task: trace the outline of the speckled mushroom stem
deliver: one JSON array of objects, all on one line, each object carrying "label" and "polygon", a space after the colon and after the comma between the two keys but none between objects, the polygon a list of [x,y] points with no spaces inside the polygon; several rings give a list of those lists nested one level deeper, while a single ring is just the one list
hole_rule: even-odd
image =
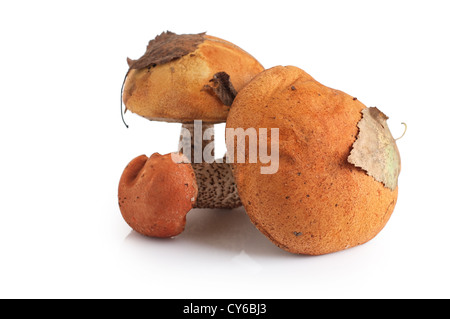
[{"label": "speckled mushroom stem", "polygon": [[[195,152],[200,150],[195,150],[195,145],[202,145],[201,149],[202,154],[206,147],[208,147],[207,153],[214,157],[214,124],[202,123],[201,131],[201,135],[196,133],[200,133],[200,129],[194,130],[194,123],[183,123],[180,136],[179,151],[187,150],[182,147],[190,145],[190,156],[191,164],[194,170],[198,187],[198,196],[194,208],[221,208],[230,209],[238,207],[242,205],[239,196],[230,164],[213,162],[211,163],[205,162],[203,156],[199,162],[199,156],[195,157]],[[207,129],[208,133],[205,136]]]},{"label": "speckled mushroom stem", "polygon": [[237,189],[230,164],[226,163],[215,163],[195,163],[191,164],[194,170],[198,187],[198,196],[194,208],[227,208],[229,209],[236,208],[242,205]]}]

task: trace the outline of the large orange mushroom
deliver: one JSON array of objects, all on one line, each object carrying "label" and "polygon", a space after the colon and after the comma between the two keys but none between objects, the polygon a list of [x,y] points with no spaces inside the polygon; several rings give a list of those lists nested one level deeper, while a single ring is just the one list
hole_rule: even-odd
[{"label": "large orange mushroom", "polygon": [[[279,128],[279,156],[278,171],[272,174],[261,174],[261,167],[267,165],[260,161],[251,164],[248,160],[248,151],[245,163],[233,163],[236,182],[241,200],[251,220],[262,233],[278,246],[292,253],[318,255],[334,252],[363,244],[376,236],[387,223],[396,205],[398,193],[397,181],[400,170],[400,156],[395,142],[386,124],[387,117],[376,108],[368,108],[357,99],[343,92],[322,85],[301,69],[291,66],[277,66],[261,73],[252,82],[239,92],[233,103],[227,122],[227,128]],[[229,153],[237,151],[237,145],[228,149]],[[227,145],[234,145],[227,140]]]}]

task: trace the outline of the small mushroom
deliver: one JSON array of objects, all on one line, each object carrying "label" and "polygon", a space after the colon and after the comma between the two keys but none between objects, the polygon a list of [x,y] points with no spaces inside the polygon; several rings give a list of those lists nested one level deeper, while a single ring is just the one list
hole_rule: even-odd
[{"label": "small mushroom", "polygon": [[120,210],[125,221],[137,232],[150,237],[172,237],[181,233],[184,229],[186,221],[186,215],[192,208],[201,207],[238,207],[240,203],[230,166],[219,163],[207,164],[209,163],[193,164],[186,163],[185,157],[176,153],[163,155],[155,153],[149,158],[144,155],[137,157],[130,162],[124,170],[119,183],[118,197]]}]

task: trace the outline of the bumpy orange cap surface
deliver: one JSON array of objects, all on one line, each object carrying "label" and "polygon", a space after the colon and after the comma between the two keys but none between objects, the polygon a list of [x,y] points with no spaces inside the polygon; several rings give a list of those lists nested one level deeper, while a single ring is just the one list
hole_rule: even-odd
[{"label": "bumpy orange cap surface", "polygon": [[155,153],[149,159],[144,154],[132,160],[124,170],[119,183],[119,204],[122,215],[126,222],[136,231],[144,235],[154,237],[171,237],[180,234],[184,229],[186,221],[186,215],[194,206],[197,196],[197,185],[194,172],[190,164],[177,163],[172,160],[171,154],[162,155]]},{"label": "bumpy orange cap surface", "polygon": [[365,243],[377,235],[389,220],[397,200],[398,188],[392,191],[362,170],[349,163],[347,159],[358,134],[358,123],[362,117],[361,111],[366,107],[355,98],[343,92],[329,88],[319,83],[301,69],[289,66],[284,68],[280,66],[265,71],[239,92],[233,104],[227,120],[227,128],[268,128],[279,128],[279,170],[274,174],[260,174],[260,167],[268,164],[236,163],[234,169],[238,191],[249,217],[259,230],[278,246],[292,253],[318,255],[334,252]]}]

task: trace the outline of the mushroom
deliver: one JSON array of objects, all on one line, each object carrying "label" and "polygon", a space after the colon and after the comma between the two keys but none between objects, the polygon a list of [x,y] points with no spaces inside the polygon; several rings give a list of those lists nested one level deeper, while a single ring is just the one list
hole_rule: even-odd
[{"label": "mushroom", "polygon": [[[232,163],[238,192],[247,214],[258,229],[280,248],[295,254],[318,255],[335,252],[362,244],[374,238],[385,226],[394,210],[398,194],[397,180],[400,169],[400,158],[398,150],[386,123],[387,117],[376,108],[368,108],[357,99],[343,92],[329,88],[319,83],[301,69],[291,66],[277,66],[261,73],[238,94],[229,113],[226,128],[279,129],[279,139],[273,144],[279,149],[278,170],[271,174],[261,174],[261,168],[268,166],[260,160],[255,163],[248,162],[249,154],[245,153],[245,163]],[[234,153],[238,148],[226,137],[228,154]]]},{"label": "mushroom", "polygon": [[[124,170],[119,183],[119,202],[120,210],[124,219],[132,229],[146,236],[167,238],[175,236],[181,233],[184,229],[186,221],[186,214],[193,208],[206,206],[211,207],[221,207],[226,206],[230,208],[240,205],[230,166],[217,163],[210,164],[206,163],[194,164],[186,163],[186,157],[177,153],[162,155],[155,153],[149,158],[144,155],[139,156],[132,160]],[[208,165],[206,171],[204,165]]]},{"label": "mushroom", "polygon": [[[128,59],[129,69],[125,77],[122,89],[122,100],[128,110],[150,120],[182,123],[179,145],[179,151],[183,156],[172,153],[164,155],[154,154],[149,158],[144,155],[137,157],[125,168],[119,183],[119,202],[121,213],[129,225],[138,232],[148,236],[161,237],[172,237],[182,232],[185,224],[185,215],[193,208],[233,208],[241,206],[230,165],[219,160],[214,160],[214,124],[225,122],[231,104],[238,91],[263,69],[262,65],[253,57],[237,46],[227,41],[203,33],[178,35],[171,32],[164,32],[149,42],[145,54],[137,60]],[[206,160],[203,155],[209,152],[210,157]]]},{"label": "mushroom", "polygon": [[[176,34],[168,31],[161,34],[149,42],[145,54],[137,60],[128,59],[129,69],[124,80],[123,93],[123,102],[128,110],[150,120],[183,123],[182,132],[188,132],[194,137],[194,120],[202,121],[202,136],[195,138],[203,140],[203,135],[208,129],[212,144],[214,134],[214,124],[225,122],[228,114],[229,108],[237,92],[247,84],[250,80],[265,68],[253,57],[245,51],[228,41],[202,33],[198,34]],[[180,140],[190,139],[182,134]],[[190,159],[194,163],[193,153]]]}]

